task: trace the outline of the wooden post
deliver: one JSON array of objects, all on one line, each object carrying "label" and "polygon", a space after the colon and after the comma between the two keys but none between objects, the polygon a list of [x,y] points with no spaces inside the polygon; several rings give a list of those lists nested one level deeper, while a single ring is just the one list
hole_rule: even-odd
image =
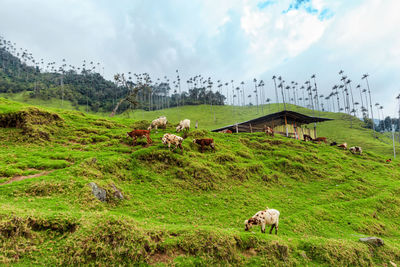
[{"label": "wooden post", "polygon": [[238,124],[234,125],[236,126],[236,133],[238,133]]},{"label": "wooden post", "polygon": [[253,133],[252,126],[253,125],[249,124],[250,126],[250,132]]},{"label": "wooden post", "polygon": [[316,127],[316,123],[314,123],[314,139],[317,138],[317,132]]},{"label": "wooden post", "polygon": [[287,123],[287,119],[285,114],[285,123],[286,133],[286,137],[288,137],[288,132]]}]

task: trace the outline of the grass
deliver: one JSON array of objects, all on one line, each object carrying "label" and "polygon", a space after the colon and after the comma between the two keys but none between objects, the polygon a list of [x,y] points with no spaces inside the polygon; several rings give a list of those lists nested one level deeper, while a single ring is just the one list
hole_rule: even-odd
[{"label": "grass", "polygon": [[[49,132],[49,139],[24,138],[23,128],[0,128],[0,184],[17,175],[28,175],[44,171],[53,171],[46,175],[0,186],[0,263],[22,265],[130,265],[134,264],[217,265],[307,265],[330,266],[355,265],[359,266],[387,264],[391,261],[400,263],[400,165],[398,160],[386,165],[385,146],[371,137],[371,132],[356,125],[350,130],[348,121],[339,119],[319,125],[319,132],[332,139],[345,139],[368,148],[361,157],[324,144],[316,144],[280,137],[269,137],[262,133],[246,134],[220,134],[207,131],[217,124],[200,116],[202,107],[182,107],[178,113],[173,109],[164,111],[169,120],[175,123],[184,115],[193,121],[198,119],[202,130],[192,130],[184,143],[184,152],[171,152],[159,141],[164,133],[173,131],[175,124],[170,124],[167,129],[151,134],[155,144],[145,147],[143,139],[140,145],[133,147],[124,134],[138,124],[137,120],[155,118],[158,114],[154,112],[122,115],[112,119],[79,112],[47,108],[39,114],[58,115],[64,123],[51,125],[34,125],[37,129]],[[266,206],[278,209],[281,213],[279,235],[262,234],[257,226],[250,232],[244,232],[243,221]],[[214,138],[217,152],[200,153],[191,139],[204,136]],[[0,115],[29,110],[29,106],[0,98]],[[88,183],[95,182],[109,193],[108,201],[103,203],[94,198]],[[378,236],[386,242],[384,247],[374,248],[358,242],[359,237]],[[113,198],[112,183],[123,193],[125,200]],[[226,121],[218,121],[219,125],[230,124],[228,117]],[[230,107],[221,107],[221,115]],[[240,120],[252,114],[250,109]],[[347,131],[350,136],[341,135]],[[344,128],[335,132],[339,126]]]}]

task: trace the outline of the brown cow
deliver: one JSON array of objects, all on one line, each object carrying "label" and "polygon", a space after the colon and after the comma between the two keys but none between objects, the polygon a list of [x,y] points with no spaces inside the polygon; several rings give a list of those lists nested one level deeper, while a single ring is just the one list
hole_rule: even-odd
[{"label": "brown cow", "polygon": [[309,135],[305,134],[303,135],[304,141],[311,141],[314,139]]},{"label": "brown cow", "polygon": [[219,133],[232,133],[232,131],[228,129],[223,130],[219,131]]},{"label": "brown cow", "polygon": [[265,128],[265,133],[270,136],[274,136],[274,130],[270,127],[269,126]]},{"label": "brown cow", "polygon": [[193,139],[193,143],[201,145],[201,153],[203,153],[205,145],[206,146],[210,146],[213,150],[214,152],[215,150],[215,146],[214,142],[212,138],[208,139]]},{"label": "brown cow", "polygon": [[325,137],[318,137],[312,140],[315,142],[321,142],[321,141],[325,143],[327,143],[327,138]]},{"label": "brown cow", "polygon": [[339,148],[343,148],[345,151],[347,148],[347,143],[345,143],[338,145]]},{"label": "brown cow", "polygon": [[131,132],[127,132],[127,137],[132,137],[133,139],[133,145],[136,145],[136,141],[138,137],[146,137],[147,139],[147,144],[153,143],[150,137],[150,130],[132,130]]}]

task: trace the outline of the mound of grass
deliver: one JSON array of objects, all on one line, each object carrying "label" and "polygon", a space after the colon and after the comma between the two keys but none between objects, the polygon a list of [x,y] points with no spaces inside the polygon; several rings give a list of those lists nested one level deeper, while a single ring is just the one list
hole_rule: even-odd
[{"label": "mound of grass", "polygon": [[50,136],[54,131],[53,125],[62,126],[62,119],[58,114],[45,111],[32,107],[20,111],[5,113],[0,113],[0,127],[5,128],[17,128],[22,129],[22,133],[26,136],[31,138],[35,138],[49,140]]}]

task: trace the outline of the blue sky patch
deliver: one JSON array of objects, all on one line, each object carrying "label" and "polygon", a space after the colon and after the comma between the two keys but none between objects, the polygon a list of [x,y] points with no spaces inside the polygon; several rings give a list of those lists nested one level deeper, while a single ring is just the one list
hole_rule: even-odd
[{"label": "blue sky patch", "polygon": [[271,5],[276,4],[276,1],[274,0],[266,0],[268,1],[259,2],[257,5],[257,7],[261,10]]},{"label": "blue sky patch", "polygon": [[326,8],[324,9],[319,13],[318,18],[319,20],[324,21],[322,20],[327,20],[333,17],[334,15],[334,13],[329,9]]},{"label": "blue sky patch", "polygon": [[294,0],[290,5],[288,9],[283,11],[282,13],[285,14],[292,10],[298,10],[302,9],[306,11],[308,13],[312,15],[317,15],[319,20],[324,21],[322,20],[327,20],[333,17],[334,13],[330,10],[331,9],[325,8],[321,11],[313,7],[311,0]]}]

